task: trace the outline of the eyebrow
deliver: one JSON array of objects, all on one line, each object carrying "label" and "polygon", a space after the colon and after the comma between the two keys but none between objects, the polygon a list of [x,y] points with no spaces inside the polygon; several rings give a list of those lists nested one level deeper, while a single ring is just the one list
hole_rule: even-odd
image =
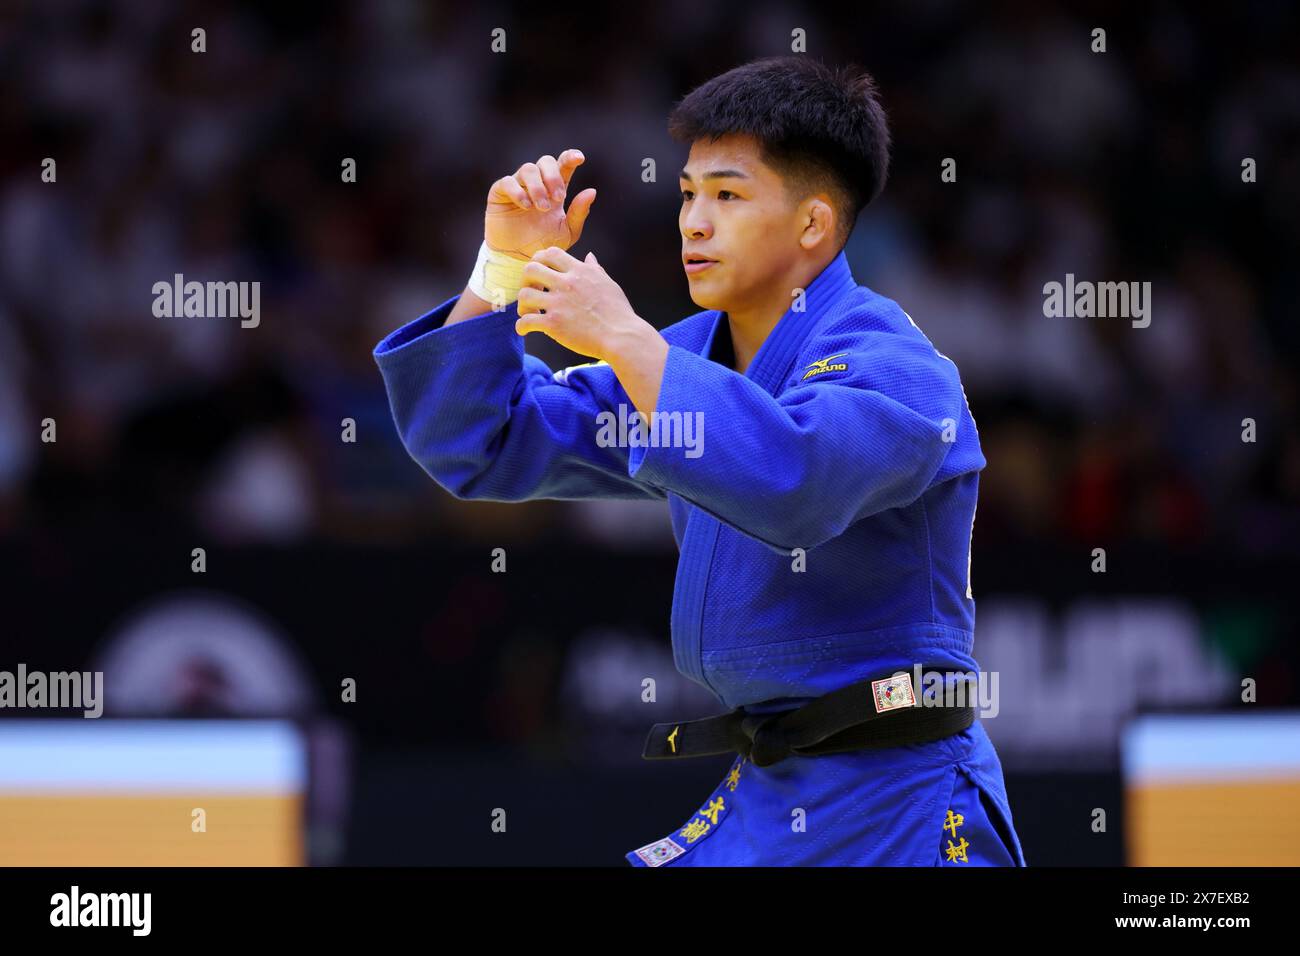
[{"label": "eyebrow", "polygon": [[[701,178],[705,180],[723,178],[733,178],[746,179],[750,178],[748,175],[738,170],[728,169],[712,170],[704,173]],[[692,181],[690,176],[684,168],[679,174],[679,178],[689,182]]]}]

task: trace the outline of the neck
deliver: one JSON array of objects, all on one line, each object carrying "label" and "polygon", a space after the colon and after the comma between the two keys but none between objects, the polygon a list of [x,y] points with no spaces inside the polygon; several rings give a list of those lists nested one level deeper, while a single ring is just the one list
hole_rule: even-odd
[{"label": "neck", "polygon": [[781,310],[779,314],[769,308],[765,314],[755,314],[751,312],[728,312],[727,316],[735,358],[735,370],[743,375],[762,344],[783,315],[785,310]]},{"label": "neck", "polygon": [[744,374],[763,343],[794,302],[794,289],[805,289],[822,272],[834,257],[824,261],[808,263],[796,263],[783,277],[768,285],[754,299],[755,305],[726,310],[735,357],[735,371]]}]

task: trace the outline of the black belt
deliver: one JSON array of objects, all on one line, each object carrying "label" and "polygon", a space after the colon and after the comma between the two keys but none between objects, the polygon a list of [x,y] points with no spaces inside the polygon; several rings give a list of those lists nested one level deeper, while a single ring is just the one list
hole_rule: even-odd
[{"label": "black belt", "polygon": [[[960,732],[973,724],[976,710],[971,706],[925,706],[919,698],[920,689],[911,687],[911,671],[895,671],[850,685],[817,698],[796,709],[772,714],[746,714],[742,708],[727,714],[697,720],[655,724],[647,737],[643,759],[671,759],[737,752],[757,766],[768,766],[795,754],[805,756],[894,747],[937,740]],[[923,673],[954,673],[952,667],[922,667]],[[971,672],[955,671],[968,681]]]}]

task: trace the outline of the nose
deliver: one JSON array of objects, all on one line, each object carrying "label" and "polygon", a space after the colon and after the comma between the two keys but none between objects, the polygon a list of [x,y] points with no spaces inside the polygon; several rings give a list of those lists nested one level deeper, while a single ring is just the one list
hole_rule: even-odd
[{"label": "nose", "polygon": [[712,234],[712,226],[700,208],[701,203],[693,203],[689,209],[683,210],[680,223],[680,230],[684,238],[691,240],[707,240]]}]

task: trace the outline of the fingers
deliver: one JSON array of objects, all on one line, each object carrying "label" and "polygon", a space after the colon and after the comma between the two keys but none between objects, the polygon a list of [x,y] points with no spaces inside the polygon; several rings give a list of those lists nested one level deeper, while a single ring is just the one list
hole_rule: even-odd
[{"label": "fingers", "polygon": [[556,158],[548,154],[542,157],[537,164],[544,185],[549,194],[550,201],[557,206],[563,203],[567,187]]},{"label": "fingers", "polygon": [[566,189],[574,172],[578,166],[585,162],[585,157],[581,150],[574,148],[570,148],[561,153],[558,162],[559,170]]},{"label": "fingers", "polygon": [[534,331],[549,335],[553,325],[546,316],[532,312],[521,314],[515,325],[516,332],[521,336]]},{"label": "fingers", "polygon": [[512,203],[524,209],[531,209],[532,203],[527,192],[515,176],[507,175],[496,181],[489,193],[489,202]]},{"label": "fingers", "polygon": [[593,203],[596,197],[596,189],[588,188],[579,193],[571,202],[566,215],[567,224],[570,232],[571,244],[575,244],[579,239]]},{"label": "fingers", "polygon": [[520,167],[516,174],[517,179],[527,192],[534,205],[541,210],[549,210],[551,206],[547,188],[543,181],[539,165],[535,163],[526,163]]},{"label": "fingers", "polygon": [[544,264],[557,272],[563,273],[580,264],[578,260],[557,246],[551,246],[533,254],[531,261]]},{"label": "fingers", "polygon": [[517,311],[520,315],[531,314],[540,316],[545,314],[546,305],[550,294],[533,286],[523,286],[519,292],[517,302]]},{"label": "fingers", "polygon": [[[579,149],[567,149],[557,158],[548,154],[543,156],[535,163],[524,163],[513,176],[503,177],[494,184],[488,201],[511,202],[524,209],[536,208],[548,212],[553,205],[562,206],[570,179],[577,166],[585,162],[585,157]],[[589,209],[591,200],[587,200],[584,209]]]},{"label": "fingers", "polygon": [[522,271],[522,287],[530,287],[547,291],[553,287],[558,287],[563,280],[563,276],[560,272],[537,260],[527,262]]}]

